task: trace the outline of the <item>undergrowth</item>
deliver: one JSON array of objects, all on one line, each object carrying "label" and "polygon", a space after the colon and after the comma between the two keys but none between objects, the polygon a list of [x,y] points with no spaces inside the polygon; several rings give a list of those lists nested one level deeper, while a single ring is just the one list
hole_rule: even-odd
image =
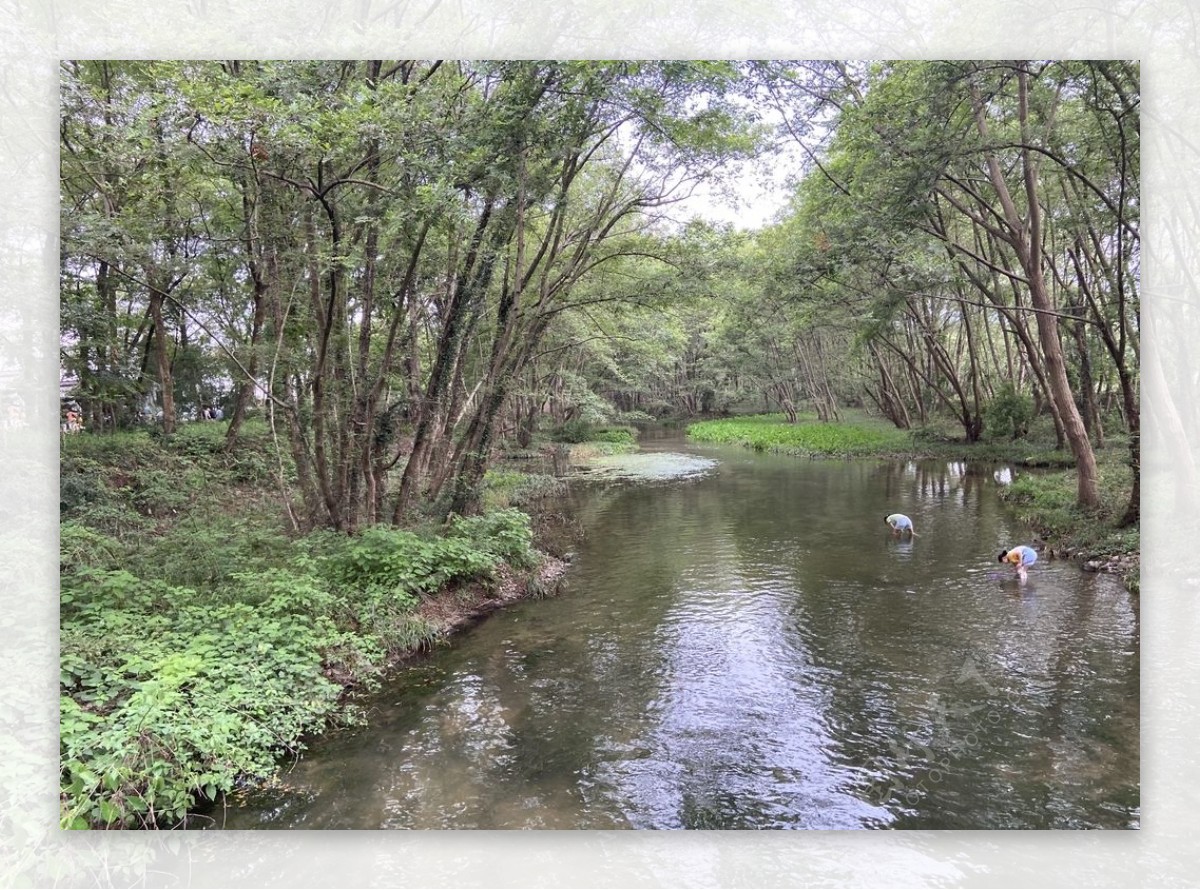
[{"label": "undergrowth", "polygon": [[300,751],[305,736],[330,724],[358,720],[346,690],[371,687],[392,657],[429,643],[438,631],[421,617],[420,605],[441,591],[469,584],[489,587],[500,564],[528,568],[537,563],[528,516],[512,507],[420,530],[376,526],[353,538],[323,530],[294,540],[284,534],[280,509],[270,490],[272,461],[253,435],[235,456],[224,452],[218,424],[193,425],[168,440],[141,433],[71,437],[63,447],[60,543],[60,815],[63,828],[169,827],[181,824],[197,804],[274,774],[281,755]]}]

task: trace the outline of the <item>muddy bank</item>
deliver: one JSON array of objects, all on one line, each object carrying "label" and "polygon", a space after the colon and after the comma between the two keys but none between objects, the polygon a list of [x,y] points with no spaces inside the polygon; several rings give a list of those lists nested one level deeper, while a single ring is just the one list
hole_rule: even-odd
[{"label": "muddy bank", "polygon": [[[523,600],[550,596],[557,593],[569,564],[568,560],[547,555],[538,567],[529,571],[516,570],[505,564],[497,568],[495,581],[491,586],[476,582],[452,591],[448,590],[421,604],[415,616],[428,623],[436,640],[444,640],[472,626],[496,610]],[[398,655],[401,661],[427,651],[424,646]]]}]

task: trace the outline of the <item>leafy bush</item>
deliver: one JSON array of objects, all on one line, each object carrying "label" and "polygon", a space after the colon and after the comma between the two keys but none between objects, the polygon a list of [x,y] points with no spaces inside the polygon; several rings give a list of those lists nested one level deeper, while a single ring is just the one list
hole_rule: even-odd
[{"label": "leafy bush", "polygon": [[1078,476],[1074,470],[1023,472],[1012,483],[1001,490],[1000,496],[1014,507],[1018,518],[1032,527],[1045,538],[1077,555],[1104,556],[1138,554],[1140,536],[1138,527],[1118,528],[1116,524],[1123,515],[1131,490],[1130,470],[1120,460],[1106,459],[1097,464],[1100,505],[1095,511],[1082,509],[1076,505]]},{"label": "leafy bush", "polygon": [[240,776],[269,776],[278,754],[304,732],[320,725],[336,702],[341,688],[322,673],[322,651],[350,642],[328,619],[316,619],[293,606],[307,588],[301,575],[289,579],[287,595],[277,595],[256,606],[238,602],[214,606],[187,588],[174,588],[121,572],[94,573],[75,584],[66,614],[67,634],[62,668],[65,697],[60,735],[65,827],[86,827],[90,824],[170,824],[181,820],[197,799],[232,789]]},{"label": "leafy bush", "polygon": [[346,546],[326,561],[327,573],[333,583],[342,587],[359,589],[373,595],[391,598],[396,604],[405,607],[415,606],[421,597],[432,593],[451,581],[489,574],[497,561],[490,553],[475,549],[468,542],[452,538],[428,540],[408,531],[376,525],[347,542]]},{"label": "leafy bush", "polygon": [[111,501],[112,496],[103,479],[104,468],[99,462],[86,458],[77,458],[69,462],[64,462],[60,470],[60,514],[65,517],[75,515],[93,505]]},{"label": "leafy bush", "polygon": [[407,531],[376,526],[354,539],[326,533],[294,546],[284,567],[228,573],[220,597],[199,594],[196,588],[143,578],[127,570],[80,567],[113,551],[117,542],[73,525],[64,533],[64,574],[61,601],[61,704],[62,822],[65,827],[167,825],[179,822],[198,801],[231,790],[240,779],[271,776],[279,753],[297,748],[302,735],[319,727],[334,714],[346,678],[370,681],[389,651],[416,647],[430,640],[436,631],[411,611],[420,597],[457,580],[489,576],[501,558],[520,565],[534,562],[528,516],[513,509],[453,521],[443,537],[429,538]]},{"label": "leafy bush", "polygon": [[110,434],[72,436],[64,446],[60,466],[60,514],[65,519],[70,518],[92,525],[107,523],[106,532],[118,533],[117,526],[132,524],[135,530],[146,525],[121,515],[130,510],[144,517],[158,519],[177,514],[190,503],[196,492],[204,487],[206,476],[204,469],[192,460],[164,450],[143,433],[114,433]]},{"label": "leafy bush", "polygon": [[193,458],[203,458],[220,452],[224,445],[224,436],[228,428],[227,423],[188,423],[180,426],[176,433],[164,440],[166,447],[173,452]]},{"label": "leafy bush", "polygon": [[649,413],[637,409],[618,413],[615,420],[623,425],[644,424],[652,424],[656,422],[656,418]]},{"label": "leafy bush", "polygon": [[90,567],[112,568],[124,549],[119,541],[103,533],[78,523],[68,521],[60,525],[60,573],[69,574]]},{"label": "leafy bush", "polygon": [[61,461],[65,467],[77,460],[89,460],[111,467],[129,470],[139,467],[162,464],[162,450],[146,430],[76,435],[62,438]]},{"label": "leafy bush", "polygon": [[955,430],[945,423],[932,422],[916,426],[909,431],[914,443],[923,444],[941,444],[955,441],[962,431],[960,426]]},{"label": "leafy bush", "polygon": [[984,410],[985,428],[995,437],[1006,437],[1014,440],[1027,437],[1033,416],[1033,402],[1029,395],[1018,392],[1011,382],[1005,382],[997,391],[994,397]]},{"label": "leafy bush", "polygon": [[453,522],[439,534],[377,527],[355,538],[327,531],[288,541],[272,513],[254,514],[260,500],[228,485],[248,460],[267,460],[265,427],[253,430],[242,459],[218,447],[218,423],[156,442],[143,433],[76,437],[64,447],[61,537],[60,662],[61,825],[71,828],[177,825],[197,803],[274,773],[281,753],[298,750],[302,736],[353,715],[353,705],[343,700],[345,688],[373,684],[390,654],[427,644],[438,631],[414,610],[421,597],[467,579],[490,579],[499,560],[532,565],[528,516],[512,509]]},{"label": "leafy bush", "polygon": [[519,505],[527,505],[544,497],[561,494],[565,487],[565,481],[550,475],[502,470],[489,470],[484,478],[483,501],[485,510],[492,511]]},{"label": "leafy bush", "polygon": [[[274,456],[261,449],[239,446],[221,456],[233,482],[266,484],[275,478],[279,469]],[[289,458],[284,465],[284,474],[289,479],[294,479],[294,466]]]},{"label": "leafy bush", "polygon": [[582,419],[577,418],[566,422],[553,430],[550,435],[553,441],[574,444],[585,442],[590,440],[592,433],[592,424]]},{"label": "leafy bush", "polygon": [[601,442],[619,444],[632,444],[636,442],[637,434],[635,428],[622,426],[598,427],[582,419],[573,419],[552,430],[551,437],[553,441],[571,444],[579,444],[587,442]]},{"label": "leafy bush", "polygon": [[81,525],[97,530],[123,541],[132,540],[150,531],[155,525],[154,521],[144,516],[125,503],[114,498],[87,505],[72,512],[75,521]]},{"label": "leafy bush", "polygon": [[147,469],[139,471],[132,484],[131,499],[136,508],[146,516],[159,518],[177,513],[190,503],[190,492],[198,480],[194,476],[182,475],[164,470]]},{"label": "leafy bush", "polygon": [[532,532],[529,515],[511,508],[469,518],[453,517],[445,540],[462,539],[469,543],[471,548],[488,556],[494,563],[502,561],[518,567],[529,567],[536,563],[536,555],[532,545]]},{"label": "leafy bush", "polygon": [[181,586],[208,589],[216,589],[227,583],[235,573],[261,570],[273,565],[286,564],[292,547],[281,532],[262,523],[244,519],[232,519],[219,511],[211,514],[193,513],[181,519],[162,535],[151,540],[129,558],[128,564],[135,572]]}]

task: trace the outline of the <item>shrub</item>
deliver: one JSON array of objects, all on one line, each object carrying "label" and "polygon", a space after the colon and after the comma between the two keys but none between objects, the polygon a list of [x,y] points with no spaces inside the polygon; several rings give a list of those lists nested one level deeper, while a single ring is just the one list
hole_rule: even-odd
[{"label": "shrub", "polygon": [[69,574],[89,567],[112,568],[124,549],[119,541],[107,535],[76,522],[67,521],[60,525],[60,573]]},{"label": "shrub", "polygon": [[[505,510],[468,520],[455,519],[445,537],[428,539],[408,531],[380,526],[370,528],[356,538],[348,540],[343,548],[326,559],[327,571],[332,582],[342,587],[359,589],[374,597],[383,596],[400,606],[414,607],[419,599],[452,582],[479,577],[489,577],[496,563],[512,554],[518,561],[529,547],[528,517],[516,510]],[[523,519],[523,525],[518,527],[517,515]]]},{"label": "shrub", "polygon": [[592,433],[592,425],[583,419],[572,419],[551,431],[551,437],[553,441],[575,444],[589,441]]},{"label": "shrub", "polygon": [[162,455],[161,448],[155,442],[147,430],[137,430],[98,434],[92,433],[63,437],[61,449],[61,463],[66,466],[79,459],[95,461],[110,467],[117,467],[125,470],[161,463]]},{"label": "shrub", "polygon": [[361,636],[337,629],[330,618],[320,616],[324,586],[302,563],[299,570],[240,575],[244,600],[214,604],[192,590],[139,578],[126,571],[86,572],[74,575],[64,598],[61,725],[63,826],[169,824],[179,821],[197,800],[231,790],[240,777],[265,777],[273,772],[277,755],[307,731],[321,726],[335,705],[341,688],[325,676],[329,658],[367,662],[379,658],[379,647]]},{"label": "shrub", "polygon": [[177,585],[214,590],[227,583],[234,573],[254,571],[287,563],[291,546],[282,533],[268,525],[246,519],[231,519],[220,511],[209,514],[192,514],[180,520],[161,536],[153,539],[138,552],[130,556],[129,567],[145,576],[152,576]]},{"label": "shrub", "polygon": [[532,532],[529,516],[519,510],[511,508],[469,518],[453,517],[447,535],[447,540],[463,539],[474,549],[487,555],[493,563],[503,561],[519,567],[529,567],[536,563],[536,554],[532,546]]},{"label": "shrub", "polygon": [[457,581],[491,578],[499,560],[532,565],[528,516],[512,509],[452,522],[440,534],[376,527],[355,538],[324,530],[290,542],[278,527],[278,517],[253,514],[260,502],[229,486],[230,479],[275,463],[267,451],[265,426],[247,423],[247,444],[225,453],[220,424],[184,426],[178,435],[154,440],[145,433],[73,436],[63,449],[60,551],[60,823],[67,828],[169,826],[180,822],[198,802],[275,773],[280,754],[299,749],[301,737],[354,714],[341,693],[351,685],[372,685],[390,653],[427,644],[437,631],[414,610],[420,598]]},{"label": "shrub", "polygon": [[60,514],[64,517],[73,516],[93,505],[111,501],[112,496],[103,479],[103,466],[97,461],[86,458],[77,458],[63,464],[60,470]]},{"label": "shrub", "polygon": [[984,410],[985,426],[994,437],[1006,437],[1014,440],[1026,437],[1029,432],[1029,426],[1033,416],[1033,401],[1027,394],[1019,393],[1011,382],[1006,382],[997,389],[996,394]]},{"label": "shrub", "polygon": [[224,436],[229,424],[223,423],[187,423],[180,426],[175,434],[164,439],[165,446],[175,453],[194,458],[203,458],[220,452],[224,444]]},{"label": "shrub", "polygon": [[131,499],[134,506],[144,515],[157,518],[176,514],[190,502],[190,491],[198,480],[194,477],[157,469],[145,469],[139,471],[134,478],[131,489]]},{"label": "shrub", "polygon": [[652,424],[656,422],[656,418],[645,411],[635,409],[630,411],[619,412],[614,420],[624,425],[645,424]]},{"label": "shrub", "polygon": [[[942,444],[956,441],[956,433],[945,423],[934,422],[916,426],[910,430],[910,434],[914,443],[919,444]],[[961,435],[961,426],[956,432]]]}]

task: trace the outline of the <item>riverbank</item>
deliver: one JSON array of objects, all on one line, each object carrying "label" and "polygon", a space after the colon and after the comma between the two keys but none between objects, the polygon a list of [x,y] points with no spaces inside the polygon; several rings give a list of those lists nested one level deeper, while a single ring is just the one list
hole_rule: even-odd
[{"label": "riverbank", "polygon": [[1031,528],[1040,540],[1045,550],[1055,557],[1074,560],[1086,571],[1117,573],[1131,593],[1140,594],[1140,526],[1117,527],[1130,497],[1130,475],[1128,467],[1111,449],[1106,449],[1097,460],[1101,506],[1096,512],[1083,511],[1075,506],[1077,476],[1073,470],[1018,475],[1012,484],[1001,490],[1001,499],[1012,505],[1019,520]]},{"label": "riverbank", "polygon": [[685,433],[690,441],[714,444],[734,444],[754,450],[814,458],[934,459],[994,461],[1033,467],[1063,467],[1073,464],[1070,454],[1056,450],[1048,443],[993,441],[971,443],[923,431],[916,432],[897,429],[887,421],[857,412],[849,413],[846,421],[825,423],[806,417],[794,424],[788,423],[782,414],[760,415],[702,421],[688,425]]},{"label": "riverbank", "polygon": [[1018,473],[1014,483],[1001,490],[1000,497],[1014,507],[1018,517],[1037,537],[1041,548],[1056,557],[1073,559],[1086,570],[1117,573],[1132,592],[1139,593],[1140,527],[1117,528],[1130,496],[1132,481],[1128,465],[1128,452],[1120,441],[1096,452],[1102,503],[1100,510],[1087,512],[1074,507],[1076,481],[1071,454],[1055,450],[1051,443],[1020,440],[971,443],[923,436],[897,429],[880,419],[856,415],[844,423],[820,423],[812,419],[789,425],[782,415],[761,415],[695,422],[686,428],[689,440],[702,443],[733,444],[753,449],[813,458],[848,458],[965,460],[1040,469],[1038,473]]},{"label": "riverbank", "polygon": [[224,423],[190,425],[168,440],[145,432],[69,437],[61,448],[60,819],[65,828],[164,828],[183,825],[196,808],[233,790],[271,779],[284,755],[297,756],[311,736],[331,726],[361,722],[355,693],[373,689],[387,670],[511,602],[552,593],[567,563],[536,550],[530,515],[493,498],[490,512],[441,527],[373,528],[353,538],[329,532],[290,535],[274,480],[266,428],[250,427],[234,455],[221,450]]}]

